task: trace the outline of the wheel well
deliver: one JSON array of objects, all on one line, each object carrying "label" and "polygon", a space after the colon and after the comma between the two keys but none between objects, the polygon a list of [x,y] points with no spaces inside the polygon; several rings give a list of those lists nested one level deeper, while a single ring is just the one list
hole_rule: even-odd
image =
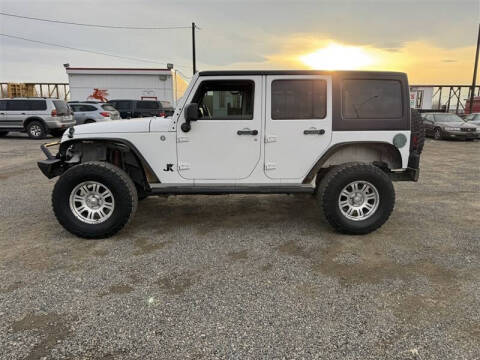
[{"label": "wheel well", "polygon": [[46,131],[47,129],[48,131],[48,126],[47,128],[46,124],[43,119],[36,117],[30,117],[26,119],[23,124],[25,131],[27,127],[32,121],[38,121],[42,123]]},{"label": "wheel well", "polygon": [[316,175],[317,180],[323,176],[328,168],[338,165],[353,162],[367,163],[374,164],[385,170],[390,170],[402,168],[402,158],[398,149],[393,144],[378,142],[360,142],[354,143],[339,144],[333,147],[329,150],[320,158],[304,180],[303,183],[310,183]]},{"label": "wheel well", "polygon": [[90,161],[104,161],[112,164],[122,169],[127,173],[138,188],[145,191],[150,191],[149,184],[159,182],[159,181],[152,169],[132,144],[119,140],[115,141],[109,140],[79,140],[77,141],[71,141],[62,143],[60,150],[61,157],[69,167],[82,163]]}]

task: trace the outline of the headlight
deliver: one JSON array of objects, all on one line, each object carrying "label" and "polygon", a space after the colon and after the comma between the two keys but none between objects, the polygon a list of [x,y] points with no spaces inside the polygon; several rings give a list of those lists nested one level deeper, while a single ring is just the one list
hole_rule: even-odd
[{"label": "headlight", "polygon": [[445,127],[445,130],[448,131],[461,131],[461,128],[459,127]]}]

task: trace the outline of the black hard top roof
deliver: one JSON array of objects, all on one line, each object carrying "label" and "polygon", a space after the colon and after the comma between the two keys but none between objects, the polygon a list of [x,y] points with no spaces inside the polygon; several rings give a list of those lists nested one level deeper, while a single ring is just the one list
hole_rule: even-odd
[{"label": "black hard top roof", "polygon": [[406,74],[401,72],[383,71],[343,71],[335,70],[337,71],[321,70],[222,70],[218,71],[200,71],[198,76],[231,76],[254,75],[323,75],[330,74],[357,75],[361,74],[363,75],[370,74],[381,75],[379,74],[392,75],[404,75]]}]

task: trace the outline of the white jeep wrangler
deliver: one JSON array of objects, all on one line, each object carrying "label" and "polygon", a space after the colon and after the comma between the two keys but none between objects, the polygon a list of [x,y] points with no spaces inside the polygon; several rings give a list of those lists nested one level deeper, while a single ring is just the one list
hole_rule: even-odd
[{"label": "white jeep wrangler", "polygon": [[389,217],[394,207],[395,195],[392,180],[417,180],[420,154],[423,146],[424,136],[422,121],[416,112],[410,110],[408,81],[406,74],[389,72],[269,71],[205,71],[195,75],[171,118],[145,118],[75,126],[65,133],[55,156],[42,144],[47,159],[38,163],[42,172],[49,178],[61,175],[54,188],[52,197],[53,209],[58,220],[68,231],[85,238],[102,238],[114,235],[133,218],[139,200],[151,195],[170,194],[276,194],[315,193],[325,217],[336,230],[350,234],[366,234],[380,227]]}]

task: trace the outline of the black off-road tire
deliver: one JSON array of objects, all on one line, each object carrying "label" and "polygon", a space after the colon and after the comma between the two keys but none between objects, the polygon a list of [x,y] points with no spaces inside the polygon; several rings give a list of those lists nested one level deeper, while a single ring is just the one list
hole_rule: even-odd
[{"label": "black off-road tire", "polygon": [[31,121],[26,127],[26,130],[29,137],[33,139],[44,139],[47,135],[47,131],[44,125],[41,121],[33,120],[35,121]]},{"label": "black off-road tire", "polygon": [[8,135],[9,132],[7,131],[0,131],[0,137],[4,137]]},{"label": "black off-road tire", "polygon": [[[392,182],[386,173],[379,168],[373,165],[358,163],[349,163],[332,168],[323,178],[318,185],[317,197],[320,203],[320,207],[324,217],[333,228],[341,233],[358,235],[367,234],[374,231],[384,224],[390,216],[393,210],[395,202],[395,192]],[[343,215],[339,205],[339,199],[340,193],[344,187],[354,181],[362,181],[362,180],[370,183],[375,186],[379,194],[379,202],[376,211],[369,217],[364,220],[357,221],[349,219]]]},{"label": "black off-road tire", "polygon": [[425,141],[425,128],[422,117],[418,111],[412,108],[411,113],[411,143],[410,147],[411,151],[415,151],[419,155],[422,153]]},{"label": "black off-road tire", "polygon": [[[130,222],[136,212],[138,201],[137,192],[134,184],[128,175],[121,169],[109,163],[103,162],[87,162],[75,166],[66,171],[59,179],[55,185],[52,195],[52,205],[56,218],[63,227],[70,232],[82,238],[97,239],[110,237],[119,231]],[[108,219],[103,222],[96,224],[89,224],[78,219],[70,208],[70,196],[73,190],[78,184],[88,180],[98,182],[108,187],[113,194],[115,205],[111,215]]]}]

